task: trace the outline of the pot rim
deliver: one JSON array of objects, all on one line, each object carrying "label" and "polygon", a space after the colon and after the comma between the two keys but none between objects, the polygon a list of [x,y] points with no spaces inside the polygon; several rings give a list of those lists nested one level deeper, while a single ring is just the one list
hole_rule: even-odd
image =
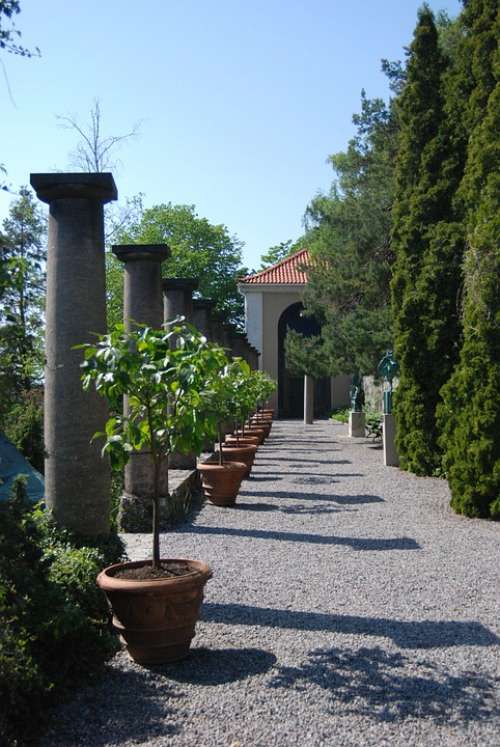
[{"label": "pot rim", "polygon": [[142,580],[138,579],[123,579],[117,578],[109,571],[115,571],[122,568],[132,568],[152,564],[152,559],[144,559],[133,561],[126,561],[114,564],[103,569],[98,575],[96,580],[99,587],[104,591],[126,591],[141,593],[145,591],[157,589],[163,586],[175,586],[191,584],[195,580],[203,578],[207,581],[213,576],[212,569],[206,562],[189,558],[168,558],[160,558],[160,562],[168,561],[175,562],[184,562],[196,567],[189,572],[181,576]]},{"label": "pot rim", "polygon": [[205,469],[209,471],[218,470],[226,470],[229,466],[229,471],[238,471],[242,469],[246,470],[248,469],[248,465],[242,462],[234,461],[228,461],[230,462],[225,462],[221,465],[217,463],[203,463],[197,466],[198,471],[202,471]]}]

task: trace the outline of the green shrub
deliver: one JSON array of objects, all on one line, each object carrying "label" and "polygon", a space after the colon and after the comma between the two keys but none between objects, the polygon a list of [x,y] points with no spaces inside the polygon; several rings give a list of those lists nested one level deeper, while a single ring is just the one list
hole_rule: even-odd
[{"label": "green shrub", "polygon": [[339,409],[334,409],[330,417],[334,421],[345,423],[349,421],[349,408],[337,408]]},{"label": "green shrub", "polygon": [[382,439],[383,421],[383,417],[381,413],[374,411],[368,411],[365,415],[365,426],[367,431],[367,435],[375,440]]},{"label": "green shrub", "polygon": [[5,417],[5,425],[4,430],[7,437],[21,452],[34,468],[43,474],[45,453],[43,435],[43,409],[41,401],[42,397],[41,391],[31,391],[23,394],[22,399],[12,406]]},{"label": "green shrub", "polygon": [[4,623],[0,630],[0,744],[11,745],[27,744],[36,738],[42,727],[47,708],[53,700],[70,686],[96,673],[116,648],[116,642],[109,625],[109,614],[104,599],[95,584],[96,575],[102,567],[123,557],[123,547],[116,535],[99,541],[92,546],[83,538],[78,538],[56,528],[39,508],[34,508],[26,498],[23,480],[17,479],[10,500],[0,504],[0,617]]}]

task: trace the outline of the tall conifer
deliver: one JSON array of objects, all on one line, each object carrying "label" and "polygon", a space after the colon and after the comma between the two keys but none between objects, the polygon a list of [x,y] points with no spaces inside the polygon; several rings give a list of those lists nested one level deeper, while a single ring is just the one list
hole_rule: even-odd
[{"label": "tall conifer", "polygon": [[401,372],[396,398],[397,435],[401,466],[418,474],[430,474],[441,462],[437,443],[436,408],[440,401],[439,391],[450,375],[457,356],[460,325],[457,304],[457,296],[461,281],[460,269],[463,253],[463,230],[460,212],[454,197],[463,172],[465,139],[445,102],[445,91],[453,86],[450,63],[440,50],[439,39],[432,12],[425,6],[420,12],[407,64],[407,81],[399,100],[398,108],[401,133],[396,169],[396,196],[393,212],[392,246],[395,253],[392,286],[392,297],[395,328],[395,349]]},{"label": "tall conifer", "polygon": [[467,246],[464,265],[465,282],[463,343],[458,364],[450,380],[443,390],[444,403],[440,409],[440,420],[443,432],[442,443],[445,450],[445,465],[452,494],[452,506],[459,512],[471,516],[500,518],[500,223],[499,206],[500,184],[500,147],[498,136],[500,129],[500,86],[498,82],[500,25],[497,0],[470,0],[462,14],[468,33],[467,44],[474,86],[468,102],[467,121],[470,132],[466,170],[459,193],[467,209],[466,228]]}]

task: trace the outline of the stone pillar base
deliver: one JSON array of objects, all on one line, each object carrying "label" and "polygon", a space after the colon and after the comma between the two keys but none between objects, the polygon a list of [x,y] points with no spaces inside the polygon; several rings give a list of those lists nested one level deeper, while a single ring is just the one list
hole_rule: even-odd
[{"label": "stone pillar base", "polygon": [[[165,496],[160,496],[160,524],[162,528],[178,523],[187,517],[193,505],[198,499],[200,492],[200,482],[197,470],[173,470],[169,475],[169,481],[171,488],[169,497]],[[124,492],[121,497],[118,518],[119,531],[127,533],[145,533],[150,534],[152,530],[152,499]]]},{"label": "stone pillar base", "polygon": [[193,454],[185,454],[180,452],[178,453],[173,453],[169,455],[168,462],[169,469],[187,470],[196,469],[196,456]]},{"label": "stone pillar base", "polygon": [[365,437],[365,414],[362,412],[352,412],[352,410],[349,414],[349,426],[348,433],[349,437]]},{"label": "stone pillar base", "polygon": [[399,466],[399,459],[395,443],[396,427],[394,415],[390,414],[383,414],[383,441],[384,463],[385,466]]}]

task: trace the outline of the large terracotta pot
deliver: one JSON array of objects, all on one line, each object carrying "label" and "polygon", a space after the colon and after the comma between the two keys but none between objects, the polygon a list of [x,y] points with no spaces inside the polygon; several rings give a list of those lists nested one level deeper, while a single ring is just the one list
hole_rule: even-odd
[{"label": "large terracotta pot", "polygon": [[202,487],[205,497],[214,504],[220,506],[230,506],[235,504],[241,483],[244,478],[248,468],[246,464],[242,462],[232,461],[220,465],[214,462],[205,463],[198,466],[198,469],[202,476]]},{"label": "large terracotta pot", "polygon": [[252,427],[264,429],[266,435],[266,439],[269,435],[271,430],[272,425],[272,421],[265,419],[256,418],[252,418],[250,422],[251,426]]},{"label": "large terracotta pot", "polygon": [[274,415],[274,409],[263,409],[259,411],[261,414],[269,417],[272,419]]},{"label": "large terracotta pot", "polygon": [[253,445],[258,446],[260,442],[258,436],[252,436],[248,435],[242,436],[237,436],[229,434],[225,436],[225,444],[244,445]]},{"label": "large terracotta pot", "polygon": [[257,445],[248,445],[242,444],[238,445],[235,443],[226,443],[228,444],[223,444],[222,449],[224,460],[242,462],[247,465],[247,470],[245,476],[249,477],[252,468],[257,450]]},{"label": "large terracotta pot", "polygon": [[117,571],[124,568],[136,568],[152,562],[143,560],[112,565],[103,570],[97,578],[97,584],[106,594],[113,613],[113,624],[132,659],[141,664],[155,664],[172,662],[185,658],[188,654],[191,641],[195,634],[195,628],[203,598],[203,588],[212,575],[210,567],[202,561],[186,559],[167,559],[188,565],[187,575],[147,580],[122,579],[115,576]]},{"label": "large terracotta pot", "polygon": [[258,428],[251,426],[253,427],[246,427],[244,432],[240,430],[241,431],[235,431],[233,435],[239,434],[237,435],[244,437],[248,435],[253,436],[257,436],[259,439],[259,444],[263,443],[266,437],[265,429]]}]

